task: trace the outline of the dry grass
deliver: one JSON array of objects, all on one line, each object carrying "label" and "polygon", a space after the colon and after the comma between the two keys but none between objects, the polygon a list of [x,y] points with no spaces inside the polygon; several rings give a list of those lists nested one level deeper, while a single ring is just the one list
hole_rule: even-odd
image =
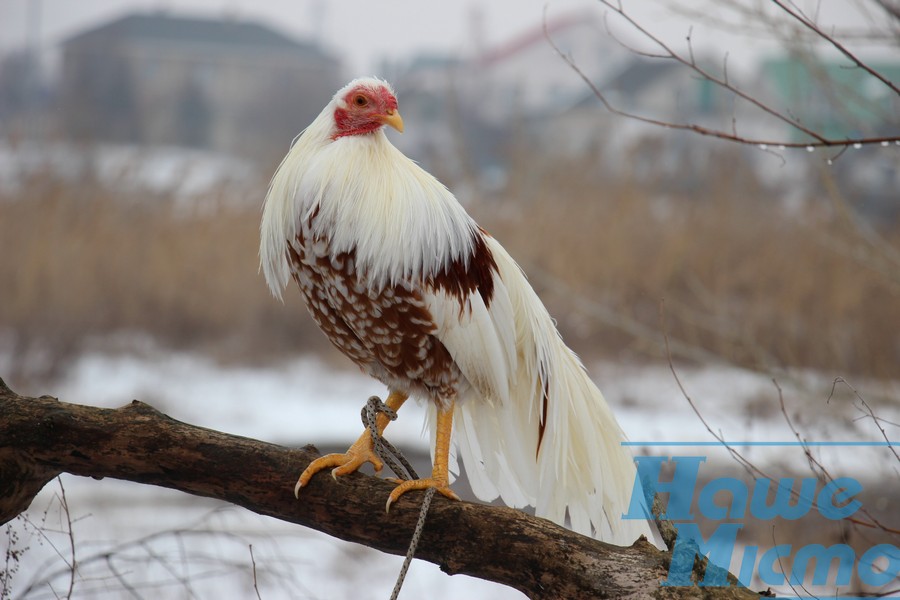
[{"label": "dry grass", "polygon": [[[665,329],[674,338],[742,365],[764,368],[787,366],[818,368],[896,378],[900,355],[896,326],[900,326],[900,259],[899,226],[880,232],[880,243],[850,221],[840,198],[819,197],[800,213],[789,213],[742,169],[740,156],[724,154],[709,169],[702,188],[672,191],[672,182],[643,178],[640,185],[631,173],[604,173],[587,164],[543,164],[527,171],[535,174],[518,196],[532,198],[526,202],[501,201],[498,206],[482,207],[480,218],[523,265],[573,345],[583,352],[599,348],[608,353],[659,354]],[[563,281],[568,289],[559,289],[544,273]]]},{"label": "dry grass", "polygon": [[0,331],[10,331],[20,357],[36,348],[53,353],[50,367],[59,366],[89,337],[124,331],[146,332],[175,347],[192,347],[213,351],[220,355],[251,359],[261,350],[275,351],[302,347],[310,336],[320,339],[314,325],[303,316],[298,298],[284,305],[272,298],[258,270],[258,221],[264,183],[259,197],[238,205],[220,198],[204,198],[202,208],[187,210],[172,197],[136,192],[121,194],[92,180],[73,185],[49,178],[32,181],[18,197],[0,199],[0,232],[5,250],[0,258]]},{"label": "dry grass", "polygon": [[[900,324],[900,270],[823,199],[819,208],[790,216],[726,155],[710,170],[703,189],[671,191],[666,181],[607,173],[583,163],[518,165],[530,179],[515,178],[501,199],[471,207],[476,216],[523,264],[571,343],[582,353],[653,355],[662,340],[661,301],[670,336],[743,365],[814,367],[850,374],[896,377],[900,354],[895,325]],[[94,181],[67,184],[48,176],[34,179],[12,197],[0,197],[0,282],[0,332],[6,332],[22,357],[33,347],[51,348],[59,365],[87,338],[123,330],[147,332],[172,346],[200,348],[244,360],[321,345],[323,339],[301,307],[297,293],[288,294],[285,306],[272,299],[257,269],[257,231],[264,184],[242,204],[204,198],[203,209],[186,210],[170,197],[138,192],[124,194]],[[585,316],[584,303],[594,303],[617,316],[604,322]],[[896,228],[880,233],[895,250],[900,247],[900,233]],[[575,291],[561,291],[541,275],[547,271]],[[642,325],[645,334],[617,326],[615,319]]]}]

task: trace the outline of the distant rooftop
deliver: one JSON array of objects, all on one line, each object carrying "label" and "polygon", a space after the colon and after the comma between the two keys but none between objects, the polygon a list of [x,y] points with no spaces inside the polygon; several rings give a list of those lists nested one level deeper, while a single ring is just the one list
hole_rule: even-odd
[{"label": "distant rooftop", "polygon": [[233,19],[210,19],[195,17],[176,16],[162,12],[142,14],[131,14],[68,38],[63,42],[67,45],[100,36],[114,36],[126,39],[171,42],[181,42],[219,44],[233,46],[262,47],[318,51],[313,44],[300,42],[274,29],[258,23]]},{"label": "distant rooftop", "polygon": [[415,56],[409,66],[410,70],[429,68],[451,67],[459,65],[463,62],[459,56],[452,54],[423,53]]},{"label": "distant rooftop", "polygon": [[594,13],[586,10],[581,10],[548,21],[531,29],[507,43],[488,52],[479,59],[482,64],[488,65],[502,61],[526,49],[539,44],[547,44],[547,37],[553,38],[553,36],[574,26],[584,23],[595,22]]},{"label": "distant rooftop", "polygon": [[656,83],[664,75],[675,70],[677,66],[671,61],[665,62],[656,60],[637,58],[631,62],[615,77],[609,81],[604,83],[605,88],[616,90],[621,93],[632,95],[639,93],[647,86]]}]

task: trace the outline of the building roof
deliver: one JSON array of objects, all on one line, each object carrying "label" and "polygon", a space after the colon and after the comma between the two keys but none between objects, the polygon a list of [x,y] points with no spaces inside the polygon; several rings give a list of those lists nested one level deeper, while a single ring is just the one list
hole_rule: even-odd
[{"label": "building roof", "polygon": [[479,62],[483,65],[488,66],[505,60],[528,49],[540,44],[547,44],[547,36],[551,37],[573,27],[586,22],[594,22],[594,15],[591,11],[581,10],[553,19],[534,27],[510,41],[488,52],[479,58]]},{"label": "building roof", "polygon": [[[677,65],[671,62],[640,58],[636,58],[624,66],[618,74],[607,81],[603,82],[598,86],[604,94],[613,92],[628,98],[632,98],[641,94],[647,87],[656,83],[662,78],[677,70]],[[586,90],[580,100],[574,103],[573,108],[593,107],[599,100],[592,90]]]},{"label": "building roof", "polygon": [[413,58],[408,67],[408,70],[413,71],[423,69],[445,69],[460,66],[463,61],[458,56],[449,54],[424,53],[420,53]]},{"label": "building roof", "polygon": [[162,12],[146,14],[131,14],[68,38],[62,44],[67,45],[95,38],[113,36],[125,39],[164,42],[182,42],[216,44],[232,46],[260,47],[302,50],[322,53],[314,44],[300,42],[274,29],[258,23],[233,19],[209,19],[194,17],[175,16]]},{"label": "building roof", "polygon": [[670,61],[666,62],[659,60],[637,58],[630,63],[613,79],[603,84],[604,88],[615,90],[626,95],[634,95],[641,92],[649,85],[657,83],[659,79],[676,70],[676,65]]}]

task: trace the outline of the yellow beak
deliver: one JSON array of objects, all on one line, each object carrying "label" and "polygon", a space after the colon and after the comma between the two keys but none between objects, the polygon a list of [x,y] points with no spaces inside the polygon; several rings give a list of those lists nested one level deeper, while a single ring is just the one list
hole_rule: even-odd
[{"label": "yellow beak", "polygon": [[404,127],[402,117],[398,111],[392,109],[385,115],[381,119],[383,123],[392,127],[402,134]]}]

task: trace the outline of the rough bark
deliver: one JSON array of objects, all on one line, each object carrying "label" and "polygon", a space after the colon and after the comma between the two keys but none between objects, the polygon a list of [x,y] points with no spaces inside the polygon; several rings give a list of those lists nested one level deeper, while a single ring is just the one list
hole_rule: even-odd
[{"label": "rough bark", "polygon": [[[41,488],[61,472],[98,478],[110,477],[166,487],[197,495],[225,500],[255,512],[316,529],[339,538],[400,555],[405,553],[420,510],[421,495],[412,492],[400,498],[387,515],[383,507],[392,484],[360,473],[336,480],[316,476],[297,501],[292,490],[299,470],[319,455],[314,447],[292,449],[182,423],[137,400],[116,410],[63,403],[52,397],[33,398],[16,395],[0,379],[0,525],[25,510]],[[434,499],[416,557],[439,565],[448,574],[462,573],[514,587],[532,598],[752,598],[758,596],[745,588],[660,587],[658,582],[666,577],[669,556],[642,540],[627,548],[610,546],[513,509],[446,500],[438,495]]]}]

